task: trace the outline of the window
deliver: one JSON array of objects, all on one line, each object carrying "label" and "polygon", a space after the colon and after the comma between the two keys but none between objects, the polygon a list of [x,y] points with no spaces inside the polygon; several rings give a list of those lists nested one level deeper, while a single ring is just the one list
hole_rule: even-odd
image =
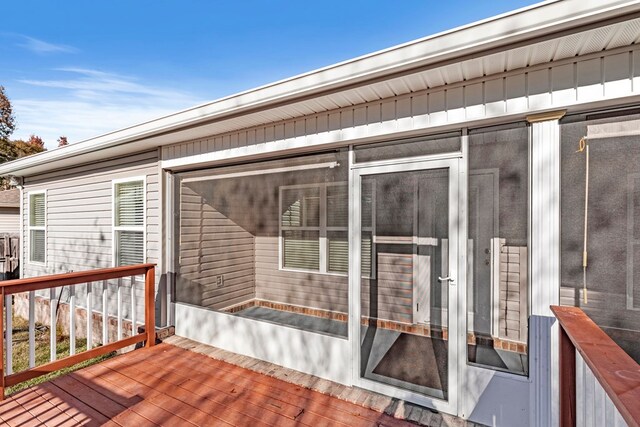
[{"label": "window", "polygon": [[44,192],[29,193],[29,261],[31,262],[44,264],[46,261],[46,193]]},{"label": "window", "polygon": [[114,182],[114,262],[116,266],[130,265],[143,263],[145,259],[144,253],[145,249],[145,182],[144,178],[119,182]]},{"label": "window", "polygon": [[[322,273],[347,274],[349,262],[348,251],[348,185],[344,182],[322,183],[297,186],[280,187],[281,211],[281,266],[285,269],[316,271]],[[363,188],[363,215],[369,217],[363,224],[362,257],[362,271],[368,275],[371,270],[371,207],[366,204],[371,200],[370,189]]]}]

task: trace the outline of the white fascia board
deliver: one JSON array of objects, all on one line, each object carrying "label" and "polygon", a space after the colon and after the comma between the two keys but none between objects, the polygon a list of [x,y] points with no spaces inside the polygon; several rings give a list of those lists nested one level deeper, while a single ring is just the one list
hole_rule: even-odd
[{"label": "white fascia board", "polygon": [[[0,166],[0,176],[39,172],[59,167],[56,161],[73,158],[81,164],[83,154],[110,148],[213,121],[316,95],[413,69],[505,46],[565,30],[640,11],[640,0],[550,0],[373,53],[243,92],[159,118],[83,141],[58,149],[26,157]],[[133,143],[119,151],[121,155],[140,150]]]}]

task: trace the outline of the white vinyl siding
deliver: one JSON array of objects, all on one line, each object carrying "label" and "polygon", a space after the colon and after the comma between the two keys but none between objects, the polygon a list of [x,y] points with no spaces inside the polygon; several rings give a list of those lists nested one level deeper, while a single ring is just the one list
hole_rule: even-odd
[{"label": "white vinyl siding", "polygon": [[116,266],[139,264],[144,262],[145,240],[144,232],[145,226],[145,182],[144,178],[140,178],[129,181],[114,181],[114,253]]},{"label": "white vinyl siding", "polygon": [[35,192],[29,194],[29,261],[33,263],[46,264],[46,192]]},{"label": "white vinyl siding", "polygon": [[[97,163],[93,163],[34,176],[26,177],[22,211],[24,227],[22,238],[24,242],[22,253],[25,260],[23,277],[29,277],[113,267],[115,262],[113,225],[114,221],[113,180],[130,181],[138,177],[144,177],[146,193],[145,208],[145,261],[159,265],[161,261],[160,226],[160,187],[158,173],[157,150],[140,153],[122,158],[106,158]],[[28,224],[29,219],[28,194],[40,191],[46,187],[46,265],[28,262],[29,247]],[[144,286],[138,282],[135,288],[138,319],[144,319]],[[130,319],[130,299],[129,280],[124,279],[123,286],[127,289],[122,292],[123,315]],[[108,288],[109,313],[116,313],[116,286]],[[84,300],[84,288],[76,285],[76,297],[79,306]],[[101,310],[101,298],[94,298],[94,309]],[[62,293],[63,302],[68,298],[68,287]],[[161,274],[156,273],[157,284]]]}]

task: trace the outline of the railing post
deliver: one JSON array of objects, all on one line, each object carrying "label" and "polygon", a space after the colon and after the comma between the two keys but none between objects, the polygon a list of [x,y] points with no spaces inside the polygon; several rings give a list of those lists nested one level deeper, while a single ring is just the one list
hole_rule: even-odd
[{"label": "railing post", "polygon": [[576,350],[571,340],[562,326],[559,329],[560,338],[559,346],[560,353],[559,357],[560,371],[560,427],[576,427]]},{"label": "railing post", "polygon": [[145,273],[145,331],[147,335],[146,344],[146,348],[155,345],[155,267],[151,266]]},{"label": "railing post", "polygon": [[5,291],[2,287],[0,298],[0,400],[4,400],[5,396],[5,382],[4,359],[4,309]]}]

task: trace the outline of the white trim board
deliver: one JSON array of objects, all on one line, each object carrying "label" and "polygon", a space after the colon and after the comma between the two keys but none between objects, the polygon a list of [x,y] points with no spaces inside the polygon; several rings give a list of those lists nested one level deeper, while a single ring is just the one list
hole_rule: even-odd
[{"label": "white trim board", "polygon": [[224,349],[232,352],[249,356],[347,385],[351,385],[351,375],[350,342],[342,337],[334,337],[261,321],[231,315],[181,303],[175,303],[175,319],[182,319],[175,326],[177,335]]}]

